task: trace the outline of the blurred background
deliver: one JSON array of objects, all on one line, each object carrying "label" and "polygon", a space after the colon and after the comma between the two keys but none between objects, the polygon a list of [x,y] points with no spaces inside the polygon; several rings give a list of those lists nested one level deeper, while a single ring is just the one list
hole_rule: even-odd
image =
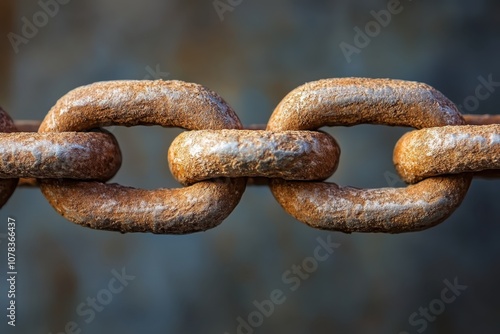
[{"label": "blurred background", "polygon": [[[422,232],[397,235],[335,233],[311,229],[285,213],[266,187],[248,187],[238,207],[220,226],[207,232],[183,236],[114,233],[87,229],[68,222],[55,212],[37,189],[19,188],[1,211],[0,238],[0,304],[3,333],[250,333],[499,333],[500,306],[500,231],[499,180],[477,180],[473,183],[463,204],[444,224]],[[244,124],[266,123],[275,106],[291,90],[306,82],[335,76],[385,77],[426,82],[439,90],[469,113],[498,113],[500,91],[493,91],[489,98],[473,103],[480,76],[500,82],[500,3],[496,1],[401,1],[398,13],[364,44],[355,45],[356,27],[364,31],[367,23],[375,20],[372,11],[388,10],[387,1],[241,1],[147,0],[27,1],[1,0],[0,9],[1,53],[0,105],[15,119],[42,119],[57,99],[76,87],[98,81],[126,79],[174,79],[200,83],[219,93],[237,112]],[[331,180],[340,184],[364,187],[405,186],[393,178],[392,149],[398,138],[409,129],[364,125],[351,128],[328,128],[343,148],[339,169]],[[171,142],[181,130],[156,127],[114,128],[110,129],[119,141],[125,161],[113,182],[150,189],[179,186],[168,171],[166,153]],[[5,234],[8,216],[17,220],[17,325],[14,329],[6,324],[7,291],[5,278],[7,267]],[[313,255],[319,238],[341,244],[294,292],[281,276]],[[260,321],[254,301],[267,300],[275,289],[283,290],[286,300]],[[451,304],[439,303],[445,280],[468,286]],[[121,270],[133,277],[120,293],[108,294],[108,282]],[[340,46],[344,42],[358,49],[346,57]],[[104,301],[92,314],[87,298]],[[427,319],[420,310],[433,307]],[[241,325],[240,318],[257,326]]]}]

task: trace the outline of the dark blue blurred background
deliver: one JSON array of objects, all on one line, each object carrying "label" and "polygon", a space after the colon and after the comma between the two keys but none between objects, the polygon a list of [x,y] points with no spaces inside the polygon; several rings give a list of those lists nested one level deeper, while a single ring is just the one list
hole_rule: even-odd
[{"label": "dark blue blurred background", "polygon": [[[183,236],[165,236],[94,231],[73,224],[57,215],[37,189],[18,189],[1,213],[0,233],[6,233],[7,216],[18,221],[18,321],[15,329],[6,326],[6,241],[0,243],[0,301],[2,333],[62,333],[70,320],[75,322],[82,333],[237,333],[238,317],[245,319],[257,310],[254,301],[264,301],[275,288],[284,291],[287,299],[253,329],[240,329],[240,333],[361,333],[499,333],[500,306],[500,230],[499,181],[475,180],[462,206],[445,223],[423,232],[400,235],[358,234],[348,235],[315,230],[296,221],[282,210],[266,187],[248,187],[239,206],[221,226],[205,233]],[[372,31],[370,40],[355,44],[356,26],[364,32],[366,24],[375,20],[372,11],[388,10],[387,1],[305,1],[223,0],[218,13],[212,0],[121,0],[75,0],[48,9],[53,17],[36,13],[48,11],[37,1],[2,0],[0,5],[1,59],[0,104],[16,119],[42,119],[57,99],[73,88],[96,81],[126,79],[175,79],[200,83],[218,92],[234,107],[244,124],[265,123],[280,100],[292,89],[308,81],[343,76],[384,77],[420,81],[434,86],[458,105],[469,99],[463,110],[470,113],[498,113],[500,90],[476,105],[469,104],[481,77],[500,81],[500,1],[402,1],[388,23]],[[343,185],[363,187],[388,187],[387,175],[393,174],[392,149],[399,136],[409,130],[366,125],[350,128],[329,128],[342,147],[341,163],[332,180]],[[168,171],[166,155],[169,144],[181,130],[155,127],[117,128],[110,129],[119,140],[125,162],[113,182],[144,188],[179,187]],[[329,237],[341,246],[292,292],[281,277],[286,271],[312,255],[320,237],[325,240]],[[114,271],[123,269],[135,278],[91,319],[78,314],[76,309],[90,297],[103,296]],[[468,287],[442,310],[441,291],[455,280]],[[21,36],[26,20],[33,23],[33,15],[41,27],[22,43],[9,41],[10,31]],[[346,58],[340,46],[343,41],[359,50]],[[431,306],[438,315],[425,317],[420,311]]]}]

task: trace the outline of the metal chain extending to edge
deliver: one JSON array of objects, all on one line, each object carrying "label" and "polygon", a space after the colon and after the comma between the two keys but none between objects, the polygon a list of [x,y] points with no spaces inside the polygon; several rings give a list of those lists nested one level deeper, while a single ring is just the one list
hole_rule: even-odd
[{"label": "metal chain extending to edge", "polygon": [[[254,128],[244,129],[237,115],[220,96],[200,85],[178,81],[117,81],[96,83],[73,90],[60,99],[40,124],[28,121],[14,123],[5,111],[0,110],[0,207],[8,200],[18,184],[39,186],[44,195],[57,212],[72,222],[92,228],[119,231],[181,234],[207,230],[220,224],[238,204],[248,181],[266,180],[275,198],[287,212],[300,221],[316,228],[346,232],[376,232],[397,233],[422,230],[438,224],[448,218],[464,198],[474,175],[500,177],[500,115],[461,115],[454,104],[438,91],[423,83],[386,79],[342,78],[310,82],[291,91],[275,109],[265,130]],[[322,182],[336,171],[341,151],[334,137],[317,130],[324,126],[352,126],[359,124],[376,124],[417,128],[406,134],[396,144],[393,158],[396,169],[408,186],[403,188],[360,189]],[[100,127],[111,126],[157,125],[191,130],[178,135],[168,150],[168,163],[173,175],[185,188],[146,190],[105,183],[118,172],[121,163],[121,152],[115,137]]]}]

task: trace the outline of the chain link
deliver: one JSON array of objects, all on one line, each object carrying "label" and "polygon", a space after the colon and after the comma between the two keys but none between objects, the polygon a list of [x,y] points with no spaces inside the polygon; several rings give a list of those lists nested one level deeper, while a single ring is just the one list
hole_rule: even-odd
[{"label": "chain link", "polygon": [[[2,207],[8,200],[14,192],[18,183],[19,179],[18,178],[2,179],[0,177],[0,207]],[[13,121],[7,113],[0,107],[0,132],[4,133],[8,133],[15,132],[16,128]]]},{"label": "chain link", "polygon": [[[245,178],[217,179],[200,182],[182,189],[172,189],[145,190],[98,182],[89,182],[47,179],[41,180],[40,187],[42,192],[52,206],[63,216],[76,223],[98,229],[114,230],[122,232],[144,232],[180,234],[206,230],[220,224],[230,213],[238,203],[245,188]],[[175,81],[122,81],[99,83],[75,89],[59,100],[46,116],[40,127],[39,133],[73,131],[84,131],[103,126],[114,125],[132,126],[137,125],[159,125],[165,127],[180,127],[191,130],[208,129],[241,129],[241,123],[232,109],[216,94],[199,85]]]},{"label": "chain link", "polygon": [[398,142],[395,147],[393,160],[397,171],[403,180],[409,183],[415,183],[429,177],[446,174],[458,174],[468,172],[475,172],[479,173],[483,171],[500,170],[500,124],[477,126],[472,125],[458,126],[449,126],[425,129],[410,132],[404,135]]},{"label": "chain link", "polygon": [[[421,230],[433,226],[447,218],[463,200],[471,181],[472,175],[462,175],[455,177],[428,178],[423,182],[403,188],[361,189],[342,187],[332,183],[301,183],[294,181],[272,180],[271,189],[275,197],[284,209],[298,220],[316,228],[347,232],[380,232],[395,233]],[[268,126],[270,130],[308,129],[313,130],[323,126],[350,126],[360,124],[378,124],[422,128],[449,125],[460,125],[465,123],[454,104],[439,92],[425,84],[398,80],[378,79],[348,78],[322,80],[304,85],[290,92],[278,106],[271,117]]]},{"label": "chain link", "polygon": [[216,177],[255,177],[278,178],[297,180],[323,180],[331,176],[337,168],[340,154],[340,149],[334,138],[324,132],[302,131],[287,131],[279,132],[248,130],[214,130],[184,132],[175,139],[169,149],[168,157],[170,169],[174,177],[182,184],[186,185]]},{"label": "chain link", "polygon": [[[269,184],[274,197],[286,211],[298,220],[316,228],[346,232],[376,232],[399,233],[426,229],[447,219],[463,200],[474,175],[499,177],[500,171],[500,115],[461,115],[454,104],[438,91],[423,83],[386,79],[345,78],[320,80],[300,86],[288,94],[277,107],[266,127],[255,125],[244,130],[236,114],[219,95],[199,85],[177,81],[114,81],[97,83],[75,89],[60,99],[40,124],[35,121],[14,121],[0,108],[0,167],[0,207],[11,197],[21,177],[21,185],[38,185],[44,195],[57,212],[72,222],[92,228],[119,231],[182,234],[206,230],[220,224],[238,204],[247,184]],[[340,158],[340,149],[334,137],[317,130],[324,126],[352,126],[359,124],[376,124],[417,128],[406,134],[396,144],[393,161],[399,174],[409,185],[404,188],[360,189],[322,182],[335,172]],[[157,125],[195,130],[181,133],[168,149],[168,163],[174,177],[187,188],[146,190],[105,183],[117,172],[121,163],[120,149],[113,135],[100,127],[111,126]]]},{"label": "chain link", "polygon": [[18,133],[0,133],[1,150],[0,159],[0,178],[65,178],[87,180],[99,180],[106,181],[113,177],[121,166],[121,153],[115,138],[109,133],[88,132],[40,133],[16,132]]}]

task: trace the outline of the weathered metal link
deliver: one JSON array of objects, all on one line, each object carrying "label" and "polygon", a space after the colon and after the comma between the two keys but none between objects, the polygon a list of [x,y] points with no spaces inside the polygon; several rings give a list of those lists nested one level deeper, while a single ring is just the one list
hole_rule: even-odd
[{"label": "weathered metal link", "polygon": [[298,220],[316,228],[339,231],[347,233],[358,232],[372,232],[395,233],[418,231],[434,226],[445,220],[461,202],[470,185],[462,176],[429,178],[417,184],[402,188],[361,189],[350,187],[342,187],[332,183],[302,182],[273,179],[271,189],[278,202],[284,207],[286,211]]},{"label": "weathered metal link", "polygon": [[334,138],[325,133],[309,131],[291,131],[277,132],[250,130],[201,130],[181,133],[173,142],[169,149],[168,154],[169,167],[173,175],[181,184],[188,185],[203,180],[219,177],[256,177],[279,178],[295,180],[324,180],[333,174],[337,167],[340,150]]},{"label": "weathered metal link", "polygon": [[487,114],[483,115],[467,114],[463,115],[463,116],[467,124],[472,125],[483,125],[500,124],[500,115],[491,115]]},{"label": "weathered metal link", "polygon": [[[431,178],[406,188],[358,189],[341,187],[331,183],[304,182],[277,180],[271,180],[271,189],[275,197],[284,209],[300,221],[317,228],[347,232],[381,232],[396,233],[422,230],[438,224],[447,218],[463,200],[471,181],[471,175],[463,175]],[[426,84],[387,79],[344,78],[346,79],[327,79],[309,83],[297,88],[287,95],[274,112],[268,125],[268,130],[276,131],[291,130],[312,130],[325,126],[349,126],[366,123],[419,128],[450,125],[461,125],[465,123],[454,104],[439,92]]]},{"label": "weathered metal link", "polygon": [[[245,189],[245,178],[204,181],[183,189],[174,189],[142,190],[118,185],[95,182],[40,180],[40,187],[44,195],[58,212],[69,220],[88,227],[126,232],[143,232],[183,234],[206,230],[220,224],[229,214],[238,203]],[[47,115],[40,127],[39,132],[83,131],[102,126],[117,125],[131,126],[136,125],[159,125],[165,127],[180,127],[188,129],[241,129],[241,123],[232,109],[215,93],[199,85],[177,81],[117,81],[98,83],[75,89],[60,99]]]},{"label": "weathered metal link", "polygon": [[[0,180],[0,209],[6,203],[11,196],[15,190],[19,180],[18,178],[13,178],[11,179],[6,179]],[[13,121],[7,113],[0,106],[0,133],[8,133],[15,132],[16,128]]]},{"label": "weathered metal link", "polygon": [[500,170],[500,125],[496,125],[484,125],[450,126],[431,128],[412,131],[404,135],[395,146],[393,159],[396,169],[403,180],[409,183],[414,183],[429,177],[446,174],[456,174],[466,172],[479,172],[485,170]]},{"label": "weathered metal link", "polygon": [[[474,125],[483,125],[500,124],[500,115],[496,114],[497,115],[483,114],[485,115],[468,114],[462,115],[467,123],[467,124]],[[474,177],[491,178],[500,178],[500,170],[496,169],[497,170],[486,170],[474,173]]]},{"label": "weathered metal link", "polygon": [[47,115],[40,126],[39,132],[83,131],[97,127],[116,125],[125,126],[148,125],[160,125],[166,127],[178,127],[191,130],[214,129],[241,129],[242,125],[236,114],[219,95],[197,84],[174,80],[170,81],[157,80],[153,81],[116,81],[100,82],[74,89],[60,99]]},{"label": "weathered metal link", "polygon": [[413,127],[418,129],[436,126],[466,124],[454,104],[441,93],[427,84],[416,82],[386,79],[352,78],[339,78],[337,79],[326,79],[308,83],[293,90],[279,104],[271,116],[267,129],[275,131],[292,130],[308,130],[317,129],[324,126],[351,126],[363,123]]},{"label": "weathered metal link", "polygon": [[116,184],[107,184],[96,182],[58,181],[50,181],[46,179],[39,179],[40,186],[44,195],[57,212],[69,220],[83,226],[101,230],[118,231],[122,233],[133,232],[148,232],[162,234],[184,234],[207,230],[216,226],[226,218],[238,203],[243,193],[245,186],[245,179],[216,179],[197,183],[189,187],[176,189],[166,189],[146,190],[127,187]]},{"label": "weathered metal link", "polygon": [[[42,121],[38,120],[14,120],[14,123],[16,127],[18,132],[37,132]],[[18,187],[37,187],[38,183],[36,178],[20,178],[19,180]]]},{"label": "weathered metal link", "polygon": [[90,132],[86,133],[69,132],[61,133],[22,133],[0,133],[0,178],[25,177],[87,179],[106,181],[115,175],[121,164],[121,152],[113,135],[109,133]]}]

